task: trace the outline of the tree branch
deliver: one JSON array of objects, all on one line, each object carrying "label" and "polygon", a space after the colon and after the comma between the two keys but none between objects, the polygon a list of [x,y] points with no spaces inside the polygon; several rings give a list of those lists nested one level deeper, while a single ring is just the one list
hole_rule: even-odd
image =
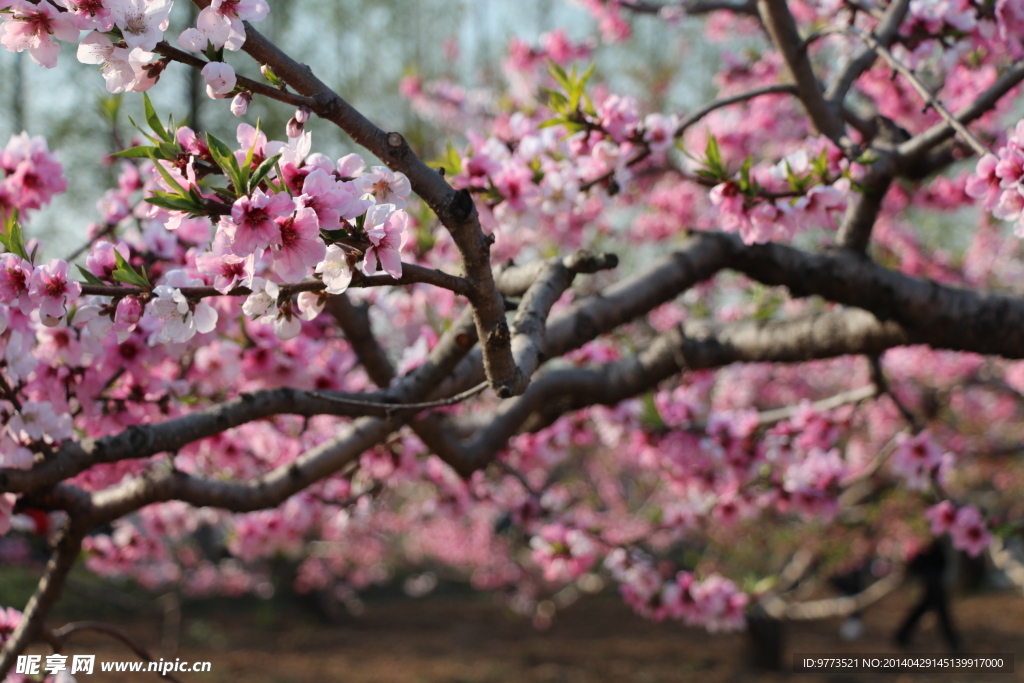
[{"label": "tree branch", "polygon": [[[310,108],[317,115],[336,124],[356,142],[377,156],[387,167],[407,175],[414,190],[435,213],[452,236],[463,262],[471,290],[467,295],[472,305],[483,352],[485,371],[493,389],[500,395],[510,395],[519,382],[519,373],[512,355],[509,330],[505,318],[504,301],[494,284],[490,261],[490,247],[493,237],[484,234],[475,205],[469,192],[452,188],[437,171],[427,166],[413,151],[398,132],[385,133],[317,78],[309,67],[297,63],[246,22],[246,40],[243,49],[260,63],[270,65],[278,76],[300,93],[314,101]],[[197,5],[206,6],[205,0],[198,0]]]},{"label": "tree branch", "polygon": [[20,623],[5,643],[0,654],[0,679],[6,676],[15,662],[16,658],[42,632],[44,621],[50,609],[59,597],[68,573],[78,556],[86,528],[72,518],[59,533],[54,548],[43,575],[34,594],[25,607]]},{"label": "tree branch", "polygon": [[784,0],[758,0],[757,6],[762,20],[773,42],[786,64],[796,84],[799,97],[816,129],[835,143],[841,149],[845,149],[849,144],[845,138],[843,122],[836,109],[825,99],[819,82],[810,63],[796,24]]},{"label": "tree branch", "polygon": [[[990,111],[1002,96],[1024,81],[1024,59],[1016,62],[1000,76],[992,86],[968,105],[957,112],[954,117],[959,124],[966,125]],[[897,150],[902,163],[908,166],[935,147],[955,134],[957,128],[948,121],[943,121],[901,144]]]},{"label": "tree branch", "polygon": [[921,96],[929,107],[933,108],[962,139],[980,156],[989,152],[988,148],[978,140],[970,130],[942,104],[917,76],[905,65],[893,56],[891,52],[872,35],[854,27],[837,27],[828,30],[824,33],[843,33],[857,38],[878,55],[895,71],[902,75]]},{"label": "tree branch", "polygon": [[[844,99],[855,81],[871,67],[877,57],[876,51],[870,47],[864,47],[859,53],[848,62],[835,78],[828,88],[825,94],[825,99],[833,105],[841,107]],[[873,32],[873,36],[879,45],[888,47],[895,38],[909,8],[910,0],[892,0],[886,9],[878,25]]]}]

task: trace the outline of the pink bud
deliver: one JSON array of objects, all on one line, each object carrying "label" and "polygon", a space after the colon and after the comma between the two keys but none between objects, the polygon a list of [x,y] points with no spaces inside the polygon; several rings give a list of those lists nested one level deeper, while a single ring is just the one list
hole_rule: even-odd
[{"label": "pink bud", "polygon": [[139,299],[135,297],[128,296],[123,298],[119,301],[116,309],[115,318],[116,321],[127,325],[133,325],[138,322],[141,317],[143,309]]},{"label": "pink bud", "polygon": [[252,99],[252,94],[247,91],[242,91],[234,97],[230,106],[230,109],[233,114],[238,117],[244,116]]}]

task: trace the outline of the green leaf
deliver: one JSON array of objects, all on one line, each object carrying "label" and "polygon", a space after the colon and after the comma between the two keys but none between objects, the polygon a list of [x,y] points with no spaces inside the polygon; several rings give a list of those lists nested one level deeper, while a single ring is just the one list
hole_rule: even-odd
[{"label": "green leaf", "polygon": [[248,181],[248,189],[247,194],[251,194],[276,165],[282,155],[278,154],[273,157],[266,159],[257,167]]},{"label": "green leaf", "polygon": [[570,85],[570,80],[568,75],[565,70],[553,61],[549,59],[548,62],[548,70],[550,75],[568,92]]},{"label": "green leaf", "polygon": [[187,193],[185,189],[170,173],[159,161],[155,156],[151,156],[156,169],[161,175],[170,188],[177,188],[179,196],[183,196]]},{"label": "green leaf", "polygon": [[238,198],[236,193],[224,188],[212,186],[208,188],[211,190],[219,197],[227,203],[231,204]]},{"label": "green leaf", "polygon": [[179,149],[176,144],[166,142],[162,142],[158,144],[158,149],[163,159],[172,161],[178,158]]},{"label": "green leaf", "polygon": [[155,192],[154,196],[144,199],[148,203],[168,210],[175,211],[186,212],[191,214],[200,213],[204,210],[203,205],[191,198],[164,192]]},{"label": "green leaf", "polygon": [[563,117],[556,117],[545,121],[538,125],[538,129],[539,129],[565,124],[567,120]]},{"label": "green leaf", "polygon": [[173,139],[169,132],[166,131],[154,109],[147,93],[143,93],[144,101],[144,107],[146,119],[152,131],[158,135],[162,139],[167,142],[171,142]]},{"label": "green leaf", "polygon": [[109,156],[116,158],[151,158],[160,151],[158,147],[152,146],[141,145],[133,147],[112,154]]},{"label": "green leaf", "polygon": [[725,168],[721,155],[719,146],[714,135],[709,135],[705,151],[705,165],[713,172],[720,177],[728,175]]},{"label": "green leaf", "polygon": [[237,193],[243,193],[247,189],[237,160],[229,147],[210,133],[206,133],[207,144],[213,158],[224,173],[231,181]]},{"label": "green leaf", "polygon": [[321,235],[323,235],[328,242],[333,242],[351,237],[350,233],[342,229],[337,230],[321,230]]},{"label": "green leaf", "polygon": [[274,86],[280,88],[285,85],[283,81],[276,74],[269,65],[261,66],[261,71],[265,78]]},{"label": "green leaf", "polygon": [[549,89],[542,89],[542,92],[546,94],[548,99],[547,106],[556,113],[565,114],[571,113],[568,107],[569,102],[568,98],[562,93]]},{"label": "green leaf", "polygon": [[740,188],[742,192],[749,193],[752,188],[750,180],[750,172],[752,167],[753,159],[752,155],[748,155],[745,159],[740,170]]},{"label": "green leaf", "polygon": [[80,265],[76,265],[79,271],[87,284],[96,285],[104,285],[105,283],[92,273],[84,268]]},{"label": "green leaf", "polygon": [[112,274],[115,280],[147,289],[153,288],[146,275],[138,273],[125,258],[115,249],[114,252],[117,267]]},{"label": "green leaf", "polygon": [[134,121],[130,115],[128,119],[131,125],[141,134],[156,145],[160,143],[161,139],[154,136],[147,132]]},{"label": "green leaf", "polygon": [[648,393],[643,396],[642,401],[643,406],[640,418],[642,423],[651,428],[658,429],[664,429],[666,425],[656,406],[655,398],[653,393]]},{"label": "green leaf", "polygon": [[24,241],[21,225],[17,218],[17,211],[12,211],[6,225],[4,234],[0,235],[0,242],[3,246],[5,251],[13,253],[30,262],[33,260],[27,252]]}]

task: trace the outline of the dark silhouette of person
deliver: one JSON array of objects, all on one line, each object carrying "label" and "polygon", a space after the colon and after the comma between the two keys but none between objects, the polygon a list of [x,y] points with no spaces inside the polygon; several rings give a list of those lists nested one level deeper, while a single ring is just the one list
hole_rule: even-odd
[{"label": "dark silhouette of person", "polygon": [[[833,575],[829,580],[832,586],[845,597],[854,597],[863,591],[870,582],[871,575],[870,568],[870,562],[864,562],[849,570]],[[849,642],[858,640],[863,637],[865,630],[862,610],[858,609],[846,617],[840,626],[839,633],[841,639]]]},{"label": "dark silhouette of person", "polygon": [[921,599],[910,611],[897,632],[895,638],[897,643],[903,647],[909,646],[918,623],[922,616],[932,609],[936,612],[944,639],[952,652],[960,652],[961,648],[960,638],[953,625],[949,608],[949,586],[946,575],[948,563],[946,550],[941,542],[935,541],[912,559],[908,565],[908,574],[920,578],[924,584],[925,592]]}]

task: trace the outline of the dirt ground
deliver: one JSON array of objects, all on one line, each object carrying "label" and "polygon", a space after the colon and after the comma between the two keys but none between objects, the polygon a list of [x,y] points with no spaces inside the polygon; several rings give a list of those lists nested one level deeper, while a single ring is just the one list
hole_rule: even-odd
[{"label": "dirt ground", "polygon": [[[482,595],[437,595],[420,599],[390,597],[368,601],[361,617],[344,617],[339,624],[323,625],[309,612],[227,603],[183,608],[178,649],[169,658],[212,661],[212,673],[177,675],[183,683],[265,682],[270,683],[562,683],[802,681],[808,683],[848,683],[879,680],[906,683],[929,681],[1024,681],[1024,597],[1008,593],[989,593],[957,598],[953,615],[964,637],[966,652],[1012,652],[1018,657],[1015,673],[878,674],[862,673],[820,675],[764,672],[750,667],[745,635],[712,635],[672,623],[654,624],[636,617],[613,595],[584,598],[558,615],[552,628],[536,631],[527,620],[511,617]],[[793,652],[902,652],[894,647],[890,635],[914,598],[910,588],[867,610],[865,639],[850,645],[837,639],[838,621],[790,625],[785,642],[787,671],[791,671]],[[115,641],[82,633],[65,653],[97,654],[97,661],[132,659]],[[161,620],[131,618],[117,623],[157,655],[161,655]],[[924,619],[910,652],[944,652],[935,621],[931,614]],[[155,674],[97,674],[79,677],[80,683],[159,681]]]}]

